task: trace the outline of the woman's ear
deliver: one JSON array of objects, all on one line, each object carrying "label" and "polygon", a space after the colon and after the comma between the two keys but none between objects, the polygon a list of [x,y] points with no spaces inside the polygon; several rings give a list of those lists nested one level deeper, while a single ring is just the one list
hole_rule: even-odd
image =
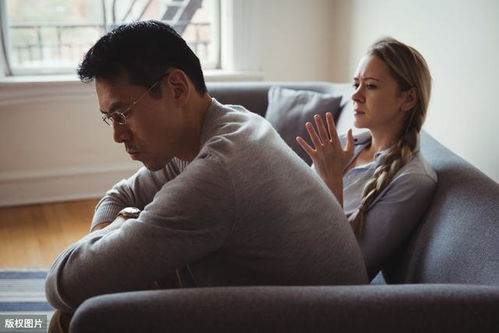
[{"label": "woman's ear", "polygon": [[411,110],[416,104],[418,99],[416,87],[413,87],[408,90],[404,92],[405,97],[404,101],[401,106],[401,110],[405,112]]}]

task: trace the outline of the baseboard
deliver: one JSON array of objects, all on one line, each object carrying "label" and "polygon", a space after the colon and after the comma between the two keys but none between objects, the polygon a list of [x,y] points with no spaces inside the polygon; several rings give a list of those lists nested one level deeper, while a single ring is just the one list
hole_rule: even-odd
[{"label": "baseboard", "polygon": [[114,165],[106,165],[74,167],[33,172],[29,171],[10,173],[0,173],[0,207],[53,202],[95,198],[100,197],[117,182],[123,178],[127,178],[140,168],[140,164],[118,164]]}]

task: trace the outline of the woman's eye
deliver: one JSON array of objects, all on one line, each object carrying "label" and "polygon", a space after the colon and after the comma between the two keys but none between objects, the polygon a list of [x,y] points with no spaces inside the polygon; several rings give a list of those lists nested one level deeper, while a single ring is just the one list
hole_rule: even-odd
[{"label": "woman's eye", "polygon": [[[377,87],[376,85],[372,84],[365,84],[364,86],[368,89],[376,89]],[[356,89],[358,89],[360,85],[359,83],[353,83],[353,87]]]}]

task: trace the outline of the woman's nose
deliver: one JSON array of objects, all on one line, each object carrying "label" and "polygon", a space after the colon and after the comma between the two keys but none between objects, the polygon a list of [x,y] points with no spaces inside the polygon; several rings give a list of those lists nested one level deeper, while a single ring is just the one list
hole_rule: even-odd
[{"label": "woman's nose", "polygon": [[356,87],[351,96],[351,99],[356,102],[359,103],[363,101],[364,99],[364,97],[362,91],[362,87],[359,85],[360,86]]}]

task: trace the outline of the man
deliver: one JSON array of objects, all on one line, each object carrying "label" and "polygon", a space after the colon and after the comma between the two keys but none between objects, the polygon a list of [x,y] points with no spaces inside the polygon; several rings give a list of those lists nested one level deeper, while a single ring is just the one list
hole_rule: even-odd
[{"label": "man", "polygon": [[355,284],[368,282],[358,246],[341,208],[323,183],[285,144],[267,121],[239,106],[223,106],[207,93],[199,61],[183,40],[171,27],[157,21],[147,21],[121,26],[101,38],[87,53],[79,69],[80,78],[84,81],[94,80],[103,120],[113,128],[115,141],[122,144],[132,158],[146,165],[130,178],[117,183],[97,205],[90,233],[64,251],[56,260],[46,280],[47,298],[54,307],[65,312],[73,312],[85,299],[102,294],[149,289],[160,285],[163,278],[174,274],[177,286],[298,285]]}]

